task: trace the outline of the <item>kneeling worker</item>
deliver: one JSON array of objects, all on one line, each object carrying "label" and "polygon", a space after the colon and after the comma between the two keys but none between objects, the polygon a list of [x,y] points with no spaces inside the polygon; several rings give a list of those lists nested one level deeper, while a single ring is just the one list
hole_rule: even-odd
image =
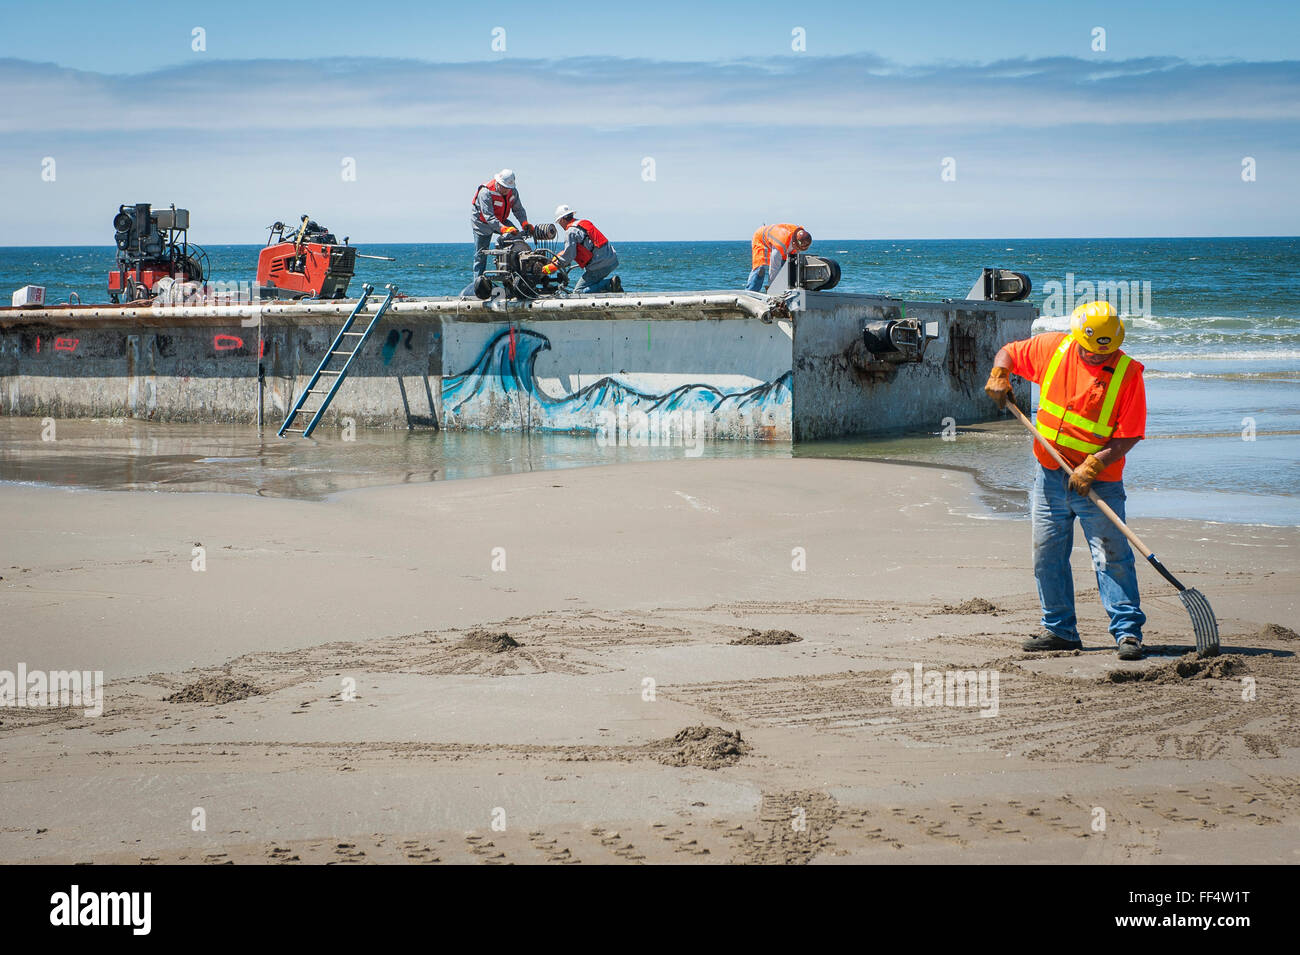
[{"label": "kneeling worker", "polygon": [[812,237],[802,226],[784,223],[765,226],[755,231],[752,240],[752,269],[746,287],[750,291],[764,291],[771,283],[778,271],[795,251],[804,252],[811,246]]},{"label": "kneeling worker", "polygon": [[1075,472],[1069,477],[1036,440],[1033,448],[1038,461],[1031,497],[1033,562],[1042,611],[1042,633],[1021,644],[1025,651],[1080,649],[1070,558],[1073,547],[1074,519],[1078,518],[1091,551],[1102,603],[1109,616],[1109,628],[1122,661],[1143,658],[1142,631],[1146,618],[1141,608],[1134,557],[1127,539],[1087,495],[1090,488],[1124,520],[1125,491],[1122,476],[1126,454],[1144,437],[1146,410],[1143,365],[1119,350],[1126,331],[1111,303],[1102,300],[1079,306],[1073,313],[1070,333],[1048,332],[1006,345],[997,354],[985,392],[1003,409],[1011,392],[1011,373],[1040,384],[1041,391],[1035,429],[1052,444]]},{"label": "kneeling worker", "polygon": [[573,290],[577,293],[623,292],[620,277],[612,274],[619,264],[617,253],[606,237],[588,220],[579,218],[566,204],[556,208],[555,221],[565,232],[565,246],[556,260],[542,268],[546,274],[552,274],[574,261],[584,272]]}]

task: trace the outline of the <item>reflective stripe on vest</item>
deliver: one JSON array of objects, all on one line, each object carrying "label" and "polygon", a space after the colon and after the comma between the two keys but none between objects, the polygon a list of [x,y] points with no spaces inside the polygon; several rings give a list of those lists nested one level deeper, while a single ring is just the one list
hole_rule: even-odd
[{"label": "reflective stripe on vest", "polygon": [[1057,445],[1087,454],[1094,454],[1102,449],[1113,433],[1115,408],[1131,359],[1126,355],[1121,355],[1107,387],[1098,419],[1090,420],[1052,400],[1051,387],[1061,362],[1076,343],[1067,335],[1052,357],[1040,386],[1040,401],[1035,428],[1043,436]]},{"label": "reflective stripe on vest", "polygon": [[488,221],[478,210],[477,206],[479,193],[486,188],[492,195],[493,211],[498,221],[506,222],[513,206],[513,190],[507,189],[504,194],[497,189],[497,185],[494,178],[479,186],[475,193],[473,203],[473,210],[480,221]]},{"label": "reflective stripe on vest", "polygon": [[794,237],[799,227],[788,224],[774,224],[760,228],[752,245],[752,268],[767,267],[772,249],[780,249],[782,258],[788,260],[792,254]]}]

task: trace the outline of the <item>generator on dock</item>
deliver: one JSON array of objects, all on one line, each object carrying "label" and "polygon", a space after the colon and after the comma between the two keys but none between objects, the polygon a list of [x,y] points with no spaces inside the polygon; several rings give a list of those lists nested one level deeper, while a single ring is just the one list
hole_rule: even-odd
[{"label": "generator on dock", "polygon": [[567,288],[568,269],[562,267],[550,275],[543,271],[548,264],[558,264],[558,252],[549,246],[559,236],[556,224],[542,223],[532,226],[532,245],[518,233],[507,236],[498,236],[495,246],[485,251],[488,259],[484,274],[477,278],[471,288],[475,296],[483,301],[491,298],[495,287],[499,286],[508,298],[530,300],[545,296],[555,295]]},{"label": "generator on dock", "polygon": [[304,298],[343,299],[354,273],[357,250],[347,244],[347,237],[341,244],[332,232],[303,214],[298,230],[286,238],[286,225],[278,220],[271,226],[267,244],[259,255],[256,279],[260,296],[264,298],[300,299]]},{"label": "generator on dock", "polygon": [[203,248],[188,242],[189,211],[171,206],[166,210],[153,211],[150,203],[121,204],[113,220],[116,249],[116,268],[108,276],[108,294],[113,303],[150,299],[156,294],[155,289],[164,278],[177,282],[203,282],[208,272],[208,260]]}]

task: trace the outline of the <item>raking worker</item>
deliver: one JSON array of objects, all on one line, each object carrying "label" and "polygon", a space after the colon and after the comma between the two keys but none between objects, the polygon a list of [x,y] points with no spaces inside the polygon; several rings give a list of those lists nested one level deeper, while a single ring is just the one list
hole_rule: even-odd
[{"label": "raking worker", "polygon": [[985,392],[1003,409],[1011,392],[1011,374],[1039,383],[1041,392],[1035,426],[1075,471],[1071,478],[1035,440],[1036,466],[1031,501],[1034,570],[1042,609],[1042,633],[1021,644],[1028,651],[1080,649],[1070,560],[1077,517],[1090,548],[1100,594],[1120,660],[1135,660],[1143,657],[1142,630],[1146,617],[1141,609],[1134,555],[1127,539],[1087,496],[1090,488],[1124,520],[1125,491],[1122,476],[1127,453],[1144,437],[1146,413],[1143,365],[1120,350],[1125,334],[1123,323],[1109,301],[1081,304],[1072,315],[1070,333],[1048,332],[1006,345],[997,353]]}]

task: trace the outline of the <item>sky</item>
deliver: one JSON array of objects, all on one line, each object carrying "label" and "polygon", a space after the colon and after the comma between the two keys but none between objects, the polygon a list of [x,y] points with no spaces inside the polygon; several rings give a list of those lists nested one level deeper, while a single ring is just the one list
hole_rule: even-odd
[{"label": "sky", "polygon": [[475,187],[503,166],[513,167],[532,220],[549,220],[556,204],[569,203],[614,239],[745,239],[761,222],[796,221],[827,238],[935,238],[1297,234],[1300,220],[1300,3],[1119,3],[628,3],[590,8],[547,4],[311,3],[179,5],[0,0],[0,199],[9,215],[2,245],[108,244],[117,205],[142,201],[191,209],[191,238],[201,243],[262,242],[267,224],[306,213],[356,242],[468,241],[468,206]]}]

